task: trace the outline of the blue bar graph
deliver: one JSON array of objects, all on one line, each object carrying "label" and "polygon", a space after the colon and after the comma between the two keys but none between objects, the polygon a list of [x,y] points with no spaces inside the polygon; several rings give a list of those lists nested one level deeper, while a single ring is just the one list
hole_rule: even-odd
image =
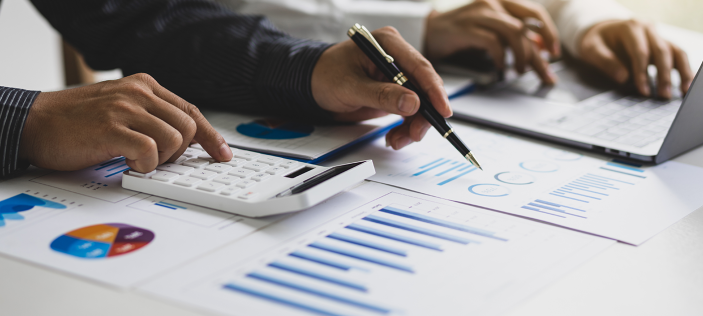
[{"label": "blue bar graph", "polygon": [[289,299],[274,295],[263,292],[249,287],[234,283],[228,283],[222,287],[229,290],[235,291],[257,297],[278,303],[286,305],[303,310],[320,315],[331,316],[342,316],[342,314],[328,311],[316,307],[301,303],[297,302],[293,299]]},{"label": "blue bar graph", "polygon": [[289,256],[294,257],[324,265],[341,270],[348,271],[352,269],[356,269],[366,271],[368,270],[361,268],[357,267],[325,258],[311,254],[299,251],[296,251],[289,254]]},{"label": "blue bar graph", "polygon": [[427,172],[445,164],[451,161],[452,160],[446,160],[423,170],[412,175],[413,176],[418,176],[423,174]]},{"label": "blue bar graph", "polygon": [[474,166],[471,164],[469,164],[464,167],[458,170],[459,171],[464,171]]},{"label": "blue bar graph", "polygon": [[507,241],[506,239],[495,236],[494,232],[468,226],[444,220],[421,214],[387,206],[379,211],[382,212],[431,224],[443,227],[465,232],[489,238],[491,238],[503,241]]},{"label": "blue bar graph", "polygon": [[460,174],[438,183],[439,186],[443,185],[460,178],[461,177],[474,171],[478,169],[474,167],[474,168],[468,170]]},{"label": "blue bar graph", "polygon": [[594,179],[586,176],[582,176],[584,177],[579,178],[579,181],[587,183],[606,187],[610,189],[619,189],[615,187],[615,185],[609,183],[604,180]]},{"label": "blue bar graph", "polygon": [[559,212],[565,214],[583,218],[587,218],[586,217],[574,214],[568,213],[564,210],[561,210],[557,208],[548,206],[542,205],[535,203],[530,202],[528,205],[531,206],[535,207],[549,210]]},{"label": "blue bar graph", "polygon": [[162,207],[169,209],[176,210],[177,208],[165,205],[159,203],[155,203],[154,205]]},{"label": "blue bar graph", "polygon": [[358,238],[338,233],[333,233],[327,236],[329,238],[346,242],[368,248],[381,251],[400,256],[407,257],[407,251],[393,247],[373,242],[368,241]]},{"label": "blue bar graph", "polygon": [[596,184],[594,184],[590,182],[585,181],[578,179],[580,180],[575,180],[570,183],[572,184],[579,185],[589,187],[605,190],[610,189],[616,189],[617,191],[617,188],[613,188],[602,185]]},{"label": "blue bar graph", "polygon": [[414,273],[414,270],[409,266],[402,264],[393,262],[383,259],[364,254],[319,242],[314,242],[308,245],[310,247],[322,250],[353,258],[396,269],[401,270],[407,272]]},{"label": "blue bar graph", "polygon": [[309,277],[317,279],[323,281],[335,284],[363,292],[367,292],[368,290],[365,286],[354,282],[337,278],[313,271],[276,261],[268,264],[271,267],[277,268],[286,271]]},{"label": "blue bar graph", "polygon": [[319,290],[303,285],[299,284],[259,272],[252,272],[247,275],[247,277],[267,282],[285,287],[302,292],[333,300],[343,303],[380,313],[387,314],[391,312],[391,309],[382,307],[357,300],[351,299],[324,291]]},{"label": "blue bar graph", "polygon": [[112,168],[106,170],[108,171],[112,171],[116,169],[122,168],[122,167],[126,166],[126,162],[125,164],[118,165]]},{"label": "blue bar graph", "polygon": [[570,191],[573,190],[578,190],[588,192],[595,194],[601,195],[608,196],[608,194],[597,192],[591,190],[587,190],[587,189],[583,187],[579,187],[575,185],[567,184],[562,189]]},{"label": "blue bar graph", "polygon": [[[574,198],[561,195],[559,195],[554,193],[548,193],[555,196],[577,201],[587,203],[591,203],[588,201],[582,200]],[[560,192],[555,192],[558,193]]]},{"label": "blue bar graph", "polygon": [[600,167],[600,169],[613,172],[627,175],[640,178],[646,178],[646,176],[637,175],[626,172],[615,170],[603,167]]},{"label": "blue bar graph", "polygon": [[589,173],[588,176],[597,178],[601,179],[605,179],[609,181],[612,181],[624,183],[632,185],[634,185],[634,183],[624,181],[602,176]]},{"label": "blue bar graph", "polygon": [[436,231],[417,226],[404,223],[396,221],[373,215],[369,215],[363,218],[364,220],[400,229],[417,233],[438,238],[454,242],[463,244],[476,243],[480,243],[480,242]]},{"label": "blue bar graph", "polygon": [[161,201],[155,204],[157,205],[164,206],[168,206],[174,208],[183,209],[187,209],[187,208],[182,206],[170,203],[164,202],[165,201]]},{"label": "blue bar graph", "polygon": [[587,212],[584,210],[568,206],[555,203],[539,199],[536,200],[536,202],[548,205],[559,207],[563,207],[567,208],[584,212]]},{"label": "blue bar graph", "polygon": [[123,161],[127,158],[124,157],[122,157],[104,163],[99,166],[102,166],[94,170],[100,170],[106,168],[112,165]]},{"label": "blue bar graph", "polygon": [[521,208],[530,210],[542,213],[559,217],[563,218],[567,218],[564,216],[563,216],[547,212],[542,211],[536,208],[531,207],[527,206],[522,206]]},{"label": "blue bar graph", "polygon": [[436,176],[441,176],[451,171],[461,167],[462,166],[466,164],[462,163],[455,166],[441,172],[435,175]]},{"label": "blue bar graph", "polygon": [[423,169],[428,167],[434,164],[443,160],[445,158],[440,158],[427,164],[420,167],[420,169]]},{"label": "blue bar graph", "polygon": [[376,236],[385,238],[397,241],[430,249],[439,251],[443,251],[441,245],[412,238],[401,235],[388,232],[358,224],[350,224],[345,228],[369,234]]},{"label": "blue bar graph", "polygon": [[624,169],[641,173],[645,172],[644,171],[644,170],[632,167],[619,164],[612,162],[608,162],[607,165]]},{"label": "blue bar graph", "polygon": [[[597,200],[601,200],[601,198],[591,196],[582,194],[580,193],[571,192],[571,190],[567,188],[562,188],[564,189],[558,189],[554,191],[555,193],[562,194],[571,194],[585,197]],[[568,190],[570,191],[565,191]]]},{"label": "blue bar graph", "polygon": [[111,174],[106,175],[105,178],[107,178],[113,176],[117,174],[120,174],[125,171],[131,169],[130,167],[127,167]]}]

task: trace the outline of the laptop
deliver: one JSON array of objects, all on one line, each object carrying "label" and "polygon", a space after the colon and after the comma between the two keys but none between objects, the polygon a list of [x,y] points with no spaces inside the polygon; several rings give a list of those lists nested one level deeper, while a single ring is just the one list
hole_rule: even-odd
[{"label": "laptop", "polygon": [[470,94],[451,99],[455,118],[610,155],[642,162],[661,163],[703,144],[703,79],[699,79],[700,68],[685,98],[679,94],[668,100],[638,96],[634,87],[619,87],[594,69],[580,62],[567,59],[550,65],[559,78],[559,83],[554,86],[543,86],[534,72],[529,72],[519,77],[515,75],[505,81],[479,88]]}]

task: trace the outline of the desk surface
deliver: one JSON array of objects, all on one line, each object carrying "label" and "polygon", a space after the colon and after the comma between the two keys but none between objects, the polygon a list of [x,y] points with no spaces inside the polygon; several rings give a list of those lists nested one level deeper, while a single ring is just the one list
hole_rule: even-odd
[{"label": "desk surface", "polygon": [[[700,315],[703,311],[703,268],[703,206],[641,246],[635,247],[618,243],[571,273],[539,292],[507,314],[511,316],[529,315]],[[0,256],[0,315],[26,315],[160,315],[181,316],[201,314],[167,302],[128,292],[122,292],[11,258]],[[703,51],[694,46],[703,42],[703,34],[662,25],[661,32],[688,52],[694,69],[703,62]],[[703,146],[673,160],[703,167]]]}]

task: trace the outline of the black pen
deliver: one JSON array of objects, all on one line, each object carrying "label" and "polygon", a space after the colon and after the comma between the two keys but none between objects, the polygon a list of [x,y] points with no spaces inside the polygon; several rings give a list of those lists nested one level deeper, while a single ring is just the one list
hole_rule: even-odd
[{"label": "black pen", "polygon": [[475,166],[483,170],[469,149],[454,132],[452,127],[437,111],[434,107],[423,95],[420,90],[411,83],[394,63],[394,59],[386,53],[367,29],[357,23],[348,30],[347,34],[383,73],[389,80],[409,89],[416,93],[419,97],[421,102],[419,111],[422,116],[446,139],[468,160]]}]

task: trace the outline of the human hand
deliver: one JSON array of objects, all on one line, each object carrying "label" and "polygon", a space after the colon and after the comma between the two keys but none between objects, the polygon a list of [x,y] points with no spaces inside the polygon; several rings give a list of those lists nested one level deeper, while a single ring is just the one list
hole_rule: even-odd
[{"label": "human hand", "polygon": [[531,66],[545,83],[553,85],[556,81],[556,75],[549,70],[547,61],[541,58],[538,45],[533,42],[530,37],[534,38],[536,34],[526,28],[523,20],[530,18],[538,20],[542,26],[537,30],[551,56],[557,58],[560,54],[560,44],[556,28],[550,16],[540,4],[525,0],[478,0],[464,6],[444,13],[432,12],[426,20],[425,45],[425,54],[431,60],[437,60],[467,49],[481,49],[487,51],[494,61],[498,69],[504,69],[506,44],[510,47],[515,57],[515,69],[521,73],[525,72],[527,64]]},{"label": "human hand", "polygon": [[[412,91],[395,83],[391,83],[373,63],[357,46],[351,39],[330,47],[322,54],[313,71],[312,80],[312,91],[315,101],[324,109],[336,113],[335,118],[342,121],[360,121],[386,115],[390,113],[405,116],[404,122],[386,135],[387,144],[395,149],[399,149],[415,141],[420,141],[431,126],[421,115],[417,114],[420,104],[419,97]],[[396,62],[406,75],[411,80],[422,90],[428,99],[442,116],[449,117],[452,113],[442,80],[428,61],[399,35],[398,31],[391,27],[385,27],[372,32],[372,34],[388,54],[394,57]]]},{"label": "human hand", "polygon": [[655,65],[657,69],[657,95],[667,99],[672,97],[671,84],[671,69],[676,67],[681,77],[681,84],[680,88],[683,93],[687,92],[693,78],[686,53],[680,48],[664,39],[656,33],[653,25],[636,20],[619,20],[617,21],[607,21],[596,24],[585,33],[580,43],[579,54],[583,60],[595,66],[610,77],[619,83],[625,83],[628,79],[632,79],[640,93],[645,96],[651,96],[651,91],[648,83],[647,68],[650,63]]},{"label": "human hand", "polygon": [[137,74],[125,78],[62,91],[40,93],[31,108],[24,127],[20,144],[20,157],[39,167],[57,170],[78,170],[118,156],[124,156],[129,167],[140,172],[150,172],[159,164],[176,159],[182,154],[193,139],[197,140],[212,157],[220,161],[230,161],[232,153],[225,141],[205,119],[197,108],[159,85],[153,78],[145,74]]}]

